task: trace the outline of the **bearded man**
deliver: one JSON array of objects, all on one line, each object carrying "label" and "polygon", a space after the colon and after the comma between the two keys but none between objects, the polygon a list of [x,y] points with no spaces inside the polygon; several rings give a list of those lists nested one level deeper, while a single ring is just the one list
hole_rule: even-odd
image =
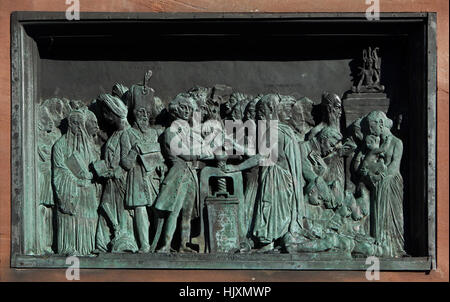
[{"label": "bearded man", "polygon": [[134,218],[136,224],[138,237],[140,245],[139,250],[140,253],[150,253],[149,232],[150,224],[147,209],[152,206],[159,193],[160,184],[164,176],[165,167],[159,141],[162,129],[154,125],[157,115],[161,109],[153,96],[153,91],[150,87],[139,85],[133,85],[130,89],[128,96],[128,103],[130,107],[132,127],[124,131],[120,139],[121,157],[120,165],[128,172],[126,181],[125,206],[134,209],[135,214]]}]

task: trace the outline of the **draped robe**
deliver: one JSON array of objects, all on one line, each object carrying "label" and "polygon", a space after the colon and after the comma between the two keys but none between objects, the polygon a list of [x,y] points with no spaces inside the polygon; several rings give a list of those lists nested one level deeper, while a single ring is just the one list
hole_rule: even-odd
[{"label": "draped robe", "polygon": [[278,150],[278,159],[273,165],[260,167],[259,185],[256,199],[255,218],[253,234],[262,244],[268,244],[278,239],[280,239],[288,233],[297,233],[302,226],[302,221],[306,211],[303,199],[303,184],[300,149],[292,129],[288,126],[278,122],[278,145],[270,147],[277,149],[280,145],[282,150]]},{"label": "draped robe", "polygon": [[136,159],[136,162],[130,162],[128,158],[131,148],[137,143],[153,144],[159,146],[158,139],[161,133],[160,129],[148,128],[144,134],[138,129],[131,127],[126,130],[123,133],[120,140],[121,148],[121,161],[122,165],[127,167],[128,172],[126,182],[125,205],[129,207],[151,206],[157,198],[159,191],[162,178],[155,169],[156,164],[162,165],[165,162],[160,152],[155,152],[153,156],[154,158],[150,164],[153,169],[152,171],[147,171],[140,159]]},{"label": "draped robe", "polygon": [[385,153],[385,163],[388,169],[385,177],[376,183],[374,191],[372,192],[371,211],[371,234],[381,245],[383,249],[383,257],[398,257],[406,254],[404,250],[403,193],[403,180],[399,170],[401,157],[403,150],[402,142],[390,133],[385,139],[380,147]]},{"label": "draped robe", "polygon": [[112,248],[113,252],[123,251],[123,249],[134,251],[138,250],[134,234],[132,217],[130,212],[131,211],[125,208],[126,176],[127,174],[124,169],[120,166],[121,154],[121,146],[120,142],[122,134],[129,128],[129,126],[123,130],[115,131],[107,141],[105,147],[105,160],[107,168],[115,172],[115,177],[109,178],[107,180],[103,192],[101,200],[101,206],[114,226],[117,228]]}]

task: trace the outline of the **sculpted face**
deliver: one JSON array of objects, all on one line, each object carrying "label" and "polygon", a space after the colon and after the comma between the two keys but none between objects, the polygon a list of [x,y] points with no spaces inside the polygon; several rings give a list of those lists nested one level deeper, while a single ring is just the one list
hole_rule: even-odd
[{"label": "sculpted face", "polygon": [[115,125],[115,117],[117,117],[118,116],[114,114],[109,110],[107,108],[103,108],[102,112],[102,116],[104,120],[108,123],[112,125]]},{"label": "sculpted face", "polygon": [[190,105],[187,101],[183,101],[178,104],[176,113],[177,117],[183,120],[187,121],[191,120],[193,113],[192,109]]},{"label": "sculpted face", "polygon": [[342,114],[342,108],[341,101],[338,96],[335,96],[335,101],[331,104],[328,107],[328,111],[330,115],[335,117],[336,119],[340,119],[340,118]]},{"label": "sculpted face", "polygon": [[231,115],[232,113],[233,108],[237,105],[238,101],[237,97],[233,95],[232,95],[229,100],[229,101],[224,104],[225,112],[226,115]]},{"label": "sculpted face", "polygon": [[261,106],[258,106],[256,109],[256,119],[259,120],[270,120],[271,114],[270,109],[265,105]]},{"label": "sculpted face", "polygon": [[318,137],[318,141],[320,149],[321,156],[324,157],[330,154],[335,151],[337,144],[341,141],[342,137],[342,136],[339,131],[333,128],[327,127],[325,128],[319,132]]},{"label": "sculpted face", "polygon": [[93,136],[97,135],[97,134],[100,130],[97,120],[94,115],[86,120],[86,131],[87,131],[89,135]]},{"label": "sculpted face", "polygon": [[[198,108],[197,104],[193,98],[187,94],[183,93],[176,96],[176,98],[169,103],[168,111],[175,119],[182,120],[190,122],[192,121],[194,112],[197,112],[197,108]],[[197,114],[196,117],[197,119]]]},{"label": "sculpted face", "polygon": [[68,125],[71,132],[76,135],[80,135],[82,133],[82,129],[84,120],[82,115],[80,114],[82,113],[79,113],[71,115],[68,121]]},{"label": "sculpted face", "polygon": [[258,102],[258,103],[256,107],[256,119],[259,120],[276,120],[278,119],[276,109],[277,104],[279,100],[278,101],[279,98],[275,95],[268,95],[264,97]]},{"label": "sculpted face", "polygon": [[201,121],[206,121],[208,118],[209,120],[209,112],[207,104],[202,100],[197,99],[197,101],[196,101],[199,112],[200,113]]},{"label": "sculpted face", "polygon": [[296,100],[291,110],[292,113],[290,123],[294,129],[301,133],[306,133],[311,127],[315,125],[314,119],[311,113],[314,103],[310,100],[306,98],[299,99],[301,100]]},{"label": "sculpted face", "polygon": [[251,101],[247,106],[244,113],[244,120],[254,120],[256,116],[256,103],[255,101]]},{"label": "sculpted face", "polygon": [[241,106],[238,104],[235,106],[234,106],[232,110],[230,115],[231,119],[235,121],[244,119],[243,118],[243,114]]},{"label": "sculpted face", "polygon": [[208,113],[208,117],[214,119],[219,119],[219,105],[215,104],[209,104],[207,108]]},{"label": "sculpted face", "polygon": [[369,126],[369,130],[370,134],[377,136],[379,136],[382,134],[383,128],[383,124],[381,120],[379,119],[369,119],[368,122]]},{"label": "sculpted face", "polygon": [[296,103],[292,102],[293,103],[286,102],[288,103],[280,103],[279,107],[280,107],[279,111],[278,112],[278,116],[279,120],[283,122],[288,123],[291,121],[292,117],[292,113],[293,105]]},{"label": "sculpted face", "polygon": [[373,150],[379,148],[380,137],[373,135],[367,135],[365,141],[366,145],[368,149]]},{"label": "sculpted face", "polygon": [[133,114],[135,119],[135,121],[141,129],[145,129],[149,127],[150,115],[150,113],[147,108],[143,107],[138,107],[133,110]]}]

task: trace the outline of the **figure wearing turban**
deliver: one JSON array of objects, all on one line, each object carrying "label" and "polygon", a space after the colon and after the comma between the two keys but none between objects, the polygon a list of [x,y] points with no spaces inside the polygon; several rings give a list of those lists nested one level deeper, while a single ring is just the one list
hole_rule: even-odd
[{"label": "figure wearing turban", "polygon": [[[111,244],[111,248],[112,252],[122,252],[129,251],[133,252],[137,251],[137,244],[134,236],[132,216],[132,210],[125,208],[126,171],[120,166],[121,154],[121,147],[120,140],[122,135],[130,126],[127,120],[128,109],[120,98],[107,94],[102,94],[97,98],[101,106],[104,119],[114,130],[105,145],[103,160],[98,162],[94,166],[99,176],[106,178],[106,181],[101,199],[101,208],[112,226],[112,230],[114,235]],[[100,250],[106,251],[108,239],[99,231],[97,243]],[[106,225],[100,221],[102,228]]]},{"label": "figure wearing turban", "polygon": [[148,208],[152,206],[159,193],[160,184],[164,176],[165,170],[164,158],[162,157],[159,139],[163,131],[154,124],[157,116],[163,108],[153,95],[153,89],[144,85],[133,85],[127,95],[127,102],[131,111],[132,126],[125,130],[122,135],[120,140],[121,158],[120,164],[128,172],[126,182],[125,205],[134,209],[135,219],[139,243],[139,252],[144,253],[150,252],[149,234],[150,230],[150,224],[148,214]]}]

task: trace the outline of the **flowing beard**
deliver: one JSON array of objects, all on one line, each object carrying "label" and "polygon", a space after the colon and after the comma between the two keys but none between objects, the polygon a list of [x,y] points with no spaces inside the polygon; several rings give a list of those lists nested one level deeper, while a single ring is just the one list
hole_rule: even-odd
[{"label": "flowing beard", "polygon": [[340,124],[340,115],[335,114],[331,114],[329,118],[330,124],[338,127]]},{"label": "flowing beard", "polygon": [[139,128],[142,132],[146,132],[150,127],[148,119],[136,119],[136,123]]}]

